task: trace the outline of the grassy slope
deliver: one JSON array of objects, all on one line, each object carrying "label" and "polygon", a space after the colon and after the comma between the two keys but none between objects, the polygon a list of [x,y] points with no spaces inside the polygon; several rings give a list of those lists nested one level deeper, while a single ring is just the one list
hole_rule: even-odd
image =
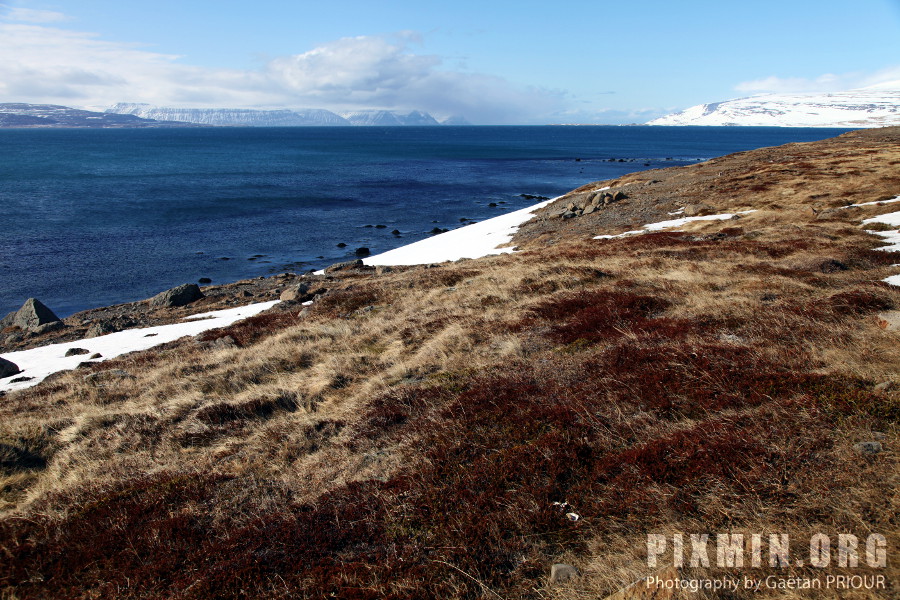
[{"label": "grassy slope", "polygon": [[[85,371],[61,375],[29,391],[10,395],[0,404],[1,591],[8,598],[316,598],[597,598],[650,573],[644,560],[647,532],[790,532],[801,540],[816,532],[885,533],[898,548],[897,391],[875,392],[874,384],[897,379],[898,333],[877,316],[900,307],[900,292],[880,282],[897,258],[875,250],[878,240],[860,230],[859,219],[890,211],[887,207],[829,210],[853,202],[876,201],[900,194],[900,133],[886,130],[853,134],[833,141],[749,152],[682,169],[635,174],[610,183],[628,190],[628,201],[567,222],[546,214],[521,230],[518,254],[438,266],[336,276],[308,316],[279,311],[219,333],[236,338],[240,348],[213,350],[191,341],[105,363],[133,375],[100,385],[84,380]],[[687,231],[599,241],[590,236],[630,229],[698,198],[718,212],[758,209],[737,221],[694,223]],[[547,587],[548,565],[559,560],[576,563],[585,575],[572,586]],[[853,452],[853,443],[872,439],[882,432],[886,451],[869,458]],[[566,501],[581,518],[573,523],[552,503]],[[780,574],[817,575],[815,570],[792,568]],[[897,583],[896,560],[883,573]]]}]

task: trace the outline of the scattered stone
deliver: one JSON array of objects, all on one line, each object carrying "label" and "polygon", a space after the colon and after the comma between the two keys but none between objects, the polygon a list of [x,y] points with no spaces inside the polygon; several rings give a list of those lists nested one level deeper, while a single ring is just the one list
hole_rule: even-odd
[{"label": "scattered stone", "polygon": [[560,217],[563,219],[569,219],[579,216],[576,212],[568,210],[562,213],[561,213]]},{"label": "scattered stone", "polygon": [[689,204],[684,207],[683,211],[683,215],[687,217],[691,217],[707,215],[712,214],[713,210],[711,207],[705,204]]},{"label": "scattered stone", "polygon": [[289,287],[282,292],[279,297],[281,301],[292,302],[304,302],[310,300],[313,296],[310,292],[310,284],[307,282],[303,282]]},{"label": "scattered stone", "polygon": [[563,563],[556,563],[551,566],[550,579],[550,584],[559,584],[568,582],[575,579],[580,576],[580,574],[577,568],[569,564]]},{"label": "scattered stone", "polygon": [[436,227],[431,230],[427,233],[434,235],[445,233],[449,231],[449,229]]},{"label": "scattered stone", "polygon": [[184,306],[205,297],[197,284],[190,283],[184,284],[158,294],[150,299],[150,305],[156,307],[177,307]]},{"label": "scattered stone", "polygon": [[102,354],[98,353],[94,353],[88,358],[92,360],[97,359],[98,359],[102,358]]},{"label": "scattered stone", "polygon": [[392,266],[384,265],[378,265],[380,266],[376,266],[376,275],[384,275],[384,274],[393,272],[394,270]]},{"label": "scattered stone", "polygon": [[391,234],[396,235],[394,236],[398,236],[402,233],[399,230],[395,229],[391,231]]},{"label": "scattered stone", "polygon": [[360,247],[355,250],[355,255],[360,256],[369,256],[371,253],[369,248],[367,247]]},{"label": "scattered stone", "polygon": [[212,279],[207,277],[200,277],[198,281],[199,284],[207,285],[212,283]]},{"label": "scattered stone", "polygon": [[18,366],[14,363],[6,359],[0,358],[0,378],[10,377],[17,374],[21,372]]},{"label": "scattered stone", "polygon": [[54,322],[46,323],[34,328],[32,331],[34,334],[39,335],[50,332],[61,330],[67,326],[61,321],[52,321]]},{"label": "scattered stone", "polygon": [[375,228],[379,229],[383,229],[387,227],[386,225],[381,224],[377,224],[376,223]]},{"label": "scattered stone", "polygon": [[49,323],[61,321],[51,310],[38,300],[34,298],[29,298],[18,311],[9,314],[0,321],[0,329],[9,326],[17,326],[24,330],[32,331],[41,326]]},{"label": "scattered stone", "polygon": [[861,442],[854,445],[854,449],[860,454],[864,456],[873,456],[881,452],[883,449],[881,442],[877,441],[868,441],[866,442]]},{"label": "scattered stone", "polygon": [[593,205],[590,205],[583,210],[582,214],[584,215],[591,214],[597,210],[597,206]]},{"label": "scattered stone", "polygon": [[360,259],[355,259],[357,260],[336,263],[324,269],[324,273],[330,273],[358,269],[364,267],[363,261]]},{"label": "scattered stone", "polygon": [[33,377],[28,377],[22,376],[24,377],[17,377],[10,380],[9,383],[18,383],[28,381],[30,381],[34,379]]},{"label": "scattered stone", "polygon": [[613,202],[618,202],[627,198],[627,196],[624,192],[620,191],[615,191],[612,195],[611,197]]},{"label": "scattered stone", "polygon": [[347,247],[347,244],[342,242],[335,245],[339,248],[343,248]]},{"label": "scattered stone", "polygon": [[93,338],[117,332],[119,329],[109,322],[103,321],[95,322],[87,329],[86,336],[88,338]]},{"label": "scattered stone", "polygon": [[495,202],[492,202],[487,205],[490,207],[496,207],[499,205]]},{"label": "scattered stone", "polygon": [[91,352],[89,350],[82,348],[71,348],[67,350],[64,356],[67,357],[88,354]]}]

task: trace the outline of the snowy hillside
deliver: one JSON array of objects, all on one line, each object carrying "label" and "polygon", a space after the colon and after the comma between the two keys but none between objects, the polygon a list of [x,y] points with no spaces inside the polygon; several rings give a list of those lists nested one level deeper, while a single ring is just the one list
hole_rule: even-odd
[{"label": "snowy hillside", "polygon": [[794,94],[766,94],[714,103],[694,106],[683,111],[652,120],[647,125],[765,126],[862,128],[900,125],[900,81],[890,84],[856,90],[823,94],[800,93]]}]

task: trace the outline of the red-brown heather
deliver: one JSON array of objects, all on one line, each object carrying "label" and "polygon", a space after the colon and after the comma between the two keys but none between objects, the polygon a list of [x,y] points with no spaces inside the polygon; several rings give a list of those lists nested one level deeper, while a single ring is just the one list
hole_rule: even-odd
[{"label": "red-brown heather", "polygon": [[[69,373],[0,399],[0,590],[3,600],[41,598],[179,599],[250,598],[444,599],[449,598],[601,599],[653,572],[645,562],[647,533],[786,532],[800,540],[812,533],[881,533],[888,538],[888,567],[851,571],[886,575],[888,590],[855,590],[853,598],[896,598],[898,579],[898,461],[900,290],[882,282],[899,258],[875,249],[880,241],[859,225],[862,219],[890,211],[890,206],[843,207],[899,196],[900,130],[886,129],[735,155],[684,168],[640,173],[576,190],[563,203],[603,184],[627,190],[627,199],[575,219],[559,220],[551,206],[519,231],[516,254],[384,272],[337,273],[315,282],[328,291],[308,308],[290,303],[224,329]],[[660,219],[699,198],[714,213],[756,210],[732,221],[693,223],[682,230],[595,241]],[[776,590],[691,593],[690,598],[843,597],[838,590]],[[552,563],[575,564],[582,576],[563,585],[547,583]],[[750,569],[684,568],[683,577],[761,575]],[[792,565],[777,575],[808,578],[851,570]],[[131,375],[100,386],[84,375],[113,367]],[[856,443],[878,440],[881,452],[859,453]]]}]

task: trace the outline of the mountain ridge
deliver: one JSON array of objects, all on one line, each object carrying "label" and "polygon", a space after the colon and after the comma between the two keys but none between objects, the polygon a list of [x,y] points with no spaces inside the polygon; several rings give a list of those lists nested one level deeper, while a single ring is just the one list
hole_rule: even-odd
[{"label": "mountain ridge", "polygon": [[900,125],[900,81],[888,87],[878,86],[842,92],[820,93],[764,94],[698,105],[649,121],[647,125],[682,126],[687,125],[712,126],[760,126],[805,127],[866,128]]},{"label": "mountain ridge", "polygon": [[[407,112],[376,109],[352,111],[337,113],[328,110],[315,108],[291,109],[190,108],[161,107],[140,103],[119,103],[107,109],[105,113],[129,115],[158,120],[174,121],[216,126],[288,127],[293,126],[435,126],[443,124],[428,113],[419,110]],[[451,117],[451,123],[459,124],[459,117]]]}]

